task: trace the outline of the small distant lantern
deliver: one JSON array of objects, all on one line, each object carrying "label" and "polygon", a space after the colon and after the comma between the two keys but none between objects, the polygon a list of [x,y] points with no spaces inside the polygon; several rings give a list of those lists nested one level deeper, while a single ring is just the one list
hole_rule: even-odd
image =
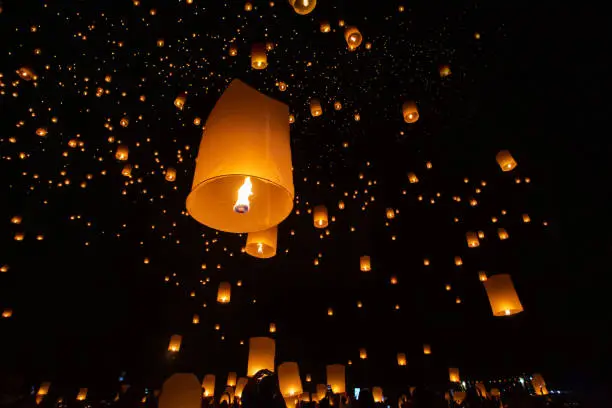
[{"label": "small distant lantern", "polygon": [[345,208],[345,205],[343,201],[341,199],[338,203],[338,207],[341,211],[342,210]]},{"label": "small distant lantern", "polygon": [[281,393],[284,398],[300,396],[303,392],[301,380],[299,373],[299,368],[297,362],[286,362],[279,365],[277,372],[279,387]]},{"label": "small distant lantern", "polygon": [[165,43],[164,39],[158,39],[157,42],[157,46],[160,47],[164,47]]},{"label": "small distant lantern", "polygon": [[121,174],[125,177],[131,177],[132,167],[130,164],[125,164],[121,172]]},{"label": "small distant lantern", "polygon": [[491,396],[496,398],[500,398],[501,394],[500,390],[497,388],[491,388],[490,392]]},{"label": "small distant lantern", "polygon": [[355,113],[354,116],[354,120],[356,121],[360,121],[360,115],[359,113]]},{"label": "small distant lantern", "polygon": [[341,19],[338,22],[338,26],[340,27],[344,27],[345,25],[345,21]]},{"label": "small distant lantern", "polygon": [[11,223],[17,225],[21,224],[22,220],[22,217],[18,215],[11,217]]},{"label": "small distant lantern", "polygon": [[166,170],[165,176],[165,180],[170,182],[174,182],[176,179],[176,171],[174,168],[170,167]]},{"label": "small distant lantern", "polygon": [[46,128],[41,128],[43,127],[36,129],[36,135],[40,137],[45,137],[47,134],[48,133]]},{"label": "small distant lantern", "polygon": [[405,101],[402,107],[403,117],[405,122],[408,123],[414,123],[418,121],[419,117],[419,113],[415,102],[413,101]]},{"label": "small distant lantern", "polygon": [[263,70],[268,66],[266,50],[265,44],[257,43],[252,45],[251,52],[251,68],[258,70]]},{"label": "small distant lantern", "polygon": [[278,87],[281,92],[282,92],[286,91],[287,87],[287,84],[286,83],[281,81],[281,82],[278,83]]},{"label": "small distant lantern", "polygon": [[253,337],[249,339],[249,350],[247,374],[250,378],[251,377],[261,370],[266,369],[274,372],[275,366],[274,362],[275,358],[275,343],[274,339],[265,337]]},{"label": "small distant lantern", "polygon": [[18,232],[14,234],[14,240],[17,241],[23,241],[25,236],[25,234],[21,232]]},{"label": "small distant lantern", "polygon": [[526,223],[530,223],[531,221],[530,216],[527,214],[523,214],[522,217],[523,222]]},{"label": "small distant lantern", "polygon": [[390,283],[393,285],[396,285],[398,282],[398,280],[396,276],[392,276],[390,279]]},{"label": "small distant lantern", "polygon": [[230,302],[231,296],[231,284],[228,282],[221,282],[219,285],[217,296],[217,302],[222,304],[226,304]]},{"label": "small distant lantern", "polygon": [[423,261],[424,266],[429,266],[430,264],[430,260],[426,258]]},{"label": "small distant lantern", "polygon": [[504,228],[498,228],[498,235],[500,240],[505,240],[509,238],[509,234],[507,232]]},{"label": "small distant lantern", "polygon": [[170,342],[169,344],[168,351],[173,352],[175,353],[180,351],[181,344],[182,340],[182,336],[177,334],[171,336]]},{"label": "small distant lantern", "polygon": [[257,258],[270,258],[275,256],[277,247],[277,234],[278,229],[276,226],[266,230],[254,232],[249,232],[247,236],[246,247],[246,253]]},{"label": "small distant lantern", "polygon": [[335,101],[334,104],[334,108],[337,112],[338,111],[342,109],[342,103],[339,101]]},{"label": "small distant lantern", "polygon": [[459,256],[455,256],[454,258],[454,262],[456,266],[462,266],[463,264],[462,258]]},{"label": "small distant lantern", "polygon": [[80,388],[76,398],[79,401],[83,401],[85,400],[87,396],[88,390],[87,388]]},{"label": "small distant lantern", "polygon": [[391,219],[395,218],[395,213],[394,209],[390,208],[387,208],[386,211],[386,215],[387,219]]},{"label": "small distant lantern", "polygon": [[502,171],[507,172],[512,170],[517,167],[517,163],[512,156],[508,150],[502,150],[496,154],[496,158],[497,162],[500,167]]},{"label": "small distant lantern", "polygon": [[327,310],[327,314],[328,316],[332,316],[334,315],[333,308],[329,307]]},{"label": "small distant lantern", "polygon": [[[337,394],[343,394],[346,390],[346,383],[345,366],[341,364],[335,364],[331,365],[326,365],[326,376],[327,384],[331,387],[332,393]],[[324,384],[322,391],[319,387],[320,383],[317,387],[317,394],[320,400],[321,399],[325,398],[327,389]]]},{"label": "small distant lantern", "polygon": [[238,49],[236,45],[232,44],[229,48],[229,55],[233,57],[234,57],[238,55]]},{"label": "small distant lantern", "polygon": [[126,161],[128,158],[129,154],[129,150],[127,146],[123,145],[119,145],[117,148],[115,155],[115,158],[120,161]]},{"label": "small distant lantern", "polygon": [[240,377],[237,381],[235,389],[235,396],[239,398],[242,398],[242,393],[248,382],[248,378],[244,377]]},{"label": "small distant lantern", "polygon": [[367,272],[371,271],[371,263],[370,256],[365,255],[360,257],[360,270],[363,272]]},{"label": "small distant lantern", "polygon": [[175,98],[174,103],[175,107],[179,109],[179,110],[183,110],[184,106],[186,102],[186,95],[185,93],[181,93]]},{"label": "small distant lantern", "polygon": [[466,397],[466,392],[462,391],[453,391],[453,400],[456,404],[461,405],[465,399]]},{"label": "small distant lantern", "polygon": [[20,69],[16,71],[20,78],[26,81],[37,80],[38,78],[31,69],[30,69],[26,67],[21,67]]},{"label": "small distant lantern", "polygon": [[312,381],[311,376],[310,374],[306,374],[305,379],[306,382],[310,383]]},{"label": "small distant lantern", "polygon": [[275,333],[276,331],[276,327],[275,323],[270,323],[269,326],[269,332],[271,333]]},{"label": "small distant lantern", "polygon": [[362,36],[360,32],[356,27],[352,26],[345,27],[345,34],[344,32],[345,39],[350,50],[351,49],[355,49],[361,45],[362,41]]},{"label": "small distant lantern", "polygon": [[216,378],[214,374],[206,374],[204,378],[202,383],[202,387],[204,391],[203,393],[204,397],[214,397],[215,391],[215,380]]},{"label": "small distant lantern", "polygon": [[200,323],[200,319],[198,314],[194,314],[192,318],[192,324],[198,324]]},{"label": "small distant lantern", "polygon": [[293,114],[289,114],[289,123],[292,124],[295,122],[295,116]]},{"label": "small distant lantern", "polygon": [[466,234],[466,238],[467,244],[469,248],[475,248],[479,246],[479,241],[478,236],[476,232],[468,231]]},{"label": "small distant lantern", "polygon": [[37,395],[42,396],[44,396],[48,394],[51,383],[49,382],[43,382],[40,386],[37,392]]},{"label": "small distant lantern", "polygon": [[367,359],[367,352],[365,348],[361,348],[359,351],[359,355],[360,359],[364,360]]},{"label": "small distant lantern", "polygon": [[479,277],[479,281],[483,282],[487,281],[488,278],[486,272],[484,271],[479,271],[478,275]]},{"label": "small distant lantern", "polygon": [[310,111],[312,116],[315,117],[321,116],[323,112],[320,101],[316,98],[312,98],[310,101]]},{"label": "small distant lantern", "polygon": [[315,9],[317,2],[317,0],[289,0],[290,3],[293,7],[294,11],[298,14],[302,15],[306,15],[310,13]]},{"label": "small distant lantern", "polygon": [[247,1],[244,6],[244,10],[248,12],[252,11],[253,7],[251,3]]},{"label": "small distant lantern", "polygon": [[457,368],[451,368],[453,367],[449,368],[449,378],[450,382],[457,383],[461,382],[460,381],[459,369]]},{"label": "small distant lantern", "polygon": [[13,310],[9,308],[5,309],[4,309],[2,313],[2,318],[11,318],[13,314]]},{"label": "small distant lantern", "polygon": [[410,172],[409,174],[408,172],[408,179],[410,183],[417,183],[419,180],[414,172]]},{"label": "small distant lantern", "polygon": [[370,50],[372,47],[372,43],[370,42],[366,42],[365,47],[365,49]]},{"label": "small distant lantern", "polygon": [[423,347],[423,351],[424,355],[430,355],[432,353],[431,348],[432,347],[428,344],[424,344]]},{"label": "small distant lantern", "polygon": [[449,65],[441,65],[439,69],[439,74],[441,78],[445,78],[451,75],[451,69]]},{"label": "small distant lantern", "polygon": [[319,205],[315,207],[314,206],[313,216],[314,226],[317,228],[326,228],[328,225],[328,215],[327,208],[323,205]]},{"label": "small distant lantern", "polygon": [[228,375],[226,385],[230,387],[235,387],[236,385],[237,377],[237,373],[235,372],[229,372]]},{"label": "small distant lantern", "polygon": [[124,118],[120,119],[120,125],[125,128],[128,127],[129,123],[129,119],[126,117],[122,117]]},{"label": "small distant lantern", "polygon": [[195,117],[193,121],[193,124],[196,126],[200,126],[201,122],[201,118],[199,117]]},{"label": "small distant lantern", "polygon": [[397,360],[398,366],[406,366],[407,364],[406,354],[399,352],[401,353],[397,353]]},{"label": "small distant lantern", "polygon": [[480,230],[478,232],[478,238],[480,239],[484,239],[485,237],[484,231]]},{"label": "small distant lantern", "polygon": [[376,386],[372,388],[372,396],[374,400],[375,403],[381,403],[384,401],[383,396],[383,391],[381,387]]},{"label": "small distant lantern", "polygon": [[543,378],[543,376],[539,373],[535,373],[532,377],[532,385],[536,395],[548,395],[549,393],[547,389],[546,384]]},{"label": "small distant lantern", "polygon": [[499,274],[491,276],[483,283],[492,309],[493,315],[497,317],[513,315],[522,312],[523,308],[517,294],[509,274]]},{"label": "small distant lantern", "polygon": [[331,27],[329,22],[328,21],[324,21],[320,23],[320,31],[323,33],[328,33],[331,31]]}]

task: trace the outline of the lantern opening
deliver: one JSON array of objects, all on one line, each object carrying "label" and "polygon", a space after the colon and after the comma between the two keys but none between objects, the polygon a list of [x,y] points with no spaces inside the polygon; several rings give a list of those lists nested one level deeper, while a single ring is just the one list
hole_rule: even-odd
[{"label": "lantern opening", "polygon": [[250,204],[249,197],[253,195],[252,188],[252,184],[249,176],[247,176],[243,184],[238,191],[238,198],[233,208],[236,213],[243,214],[248,213]]},{"label": "lantern opening", "polygon": [[263,243],[259,242],[258,244],[257,242],[257,253],[259,254],[263,254]]}]

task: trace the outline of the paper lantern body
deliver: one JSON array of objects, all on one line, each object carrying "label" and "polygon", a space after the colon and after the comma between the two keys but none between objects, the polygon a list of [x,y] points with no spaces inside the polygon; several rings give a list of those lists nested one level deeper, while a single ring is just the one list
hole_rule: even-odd
[{"label": "paper lantern body", "polygon": [[301,395],[303,391],[300,377],[298,364],[295,362],[286,362],[279,365],[277,369],[277,373],[280,391],[284,398],[293,397]]},{"label": "paper lantern body", "polygon": [[449,368],[449,378],[450,382],[456,383],[460,382],[459,369],[457,368],[451,368],[453,367]]},{"label": "paper lantern body", "polygon": [[360,270],[363,272],[367,272],[371,271],[371,263],[370,256],[361,256],[360,259]]},{"label": "paper lantern body", "polygon": [[382,403],[383,401],[383,391],[381,387],[376,386],[372,388],[372,394],[375,403]]},{"label": "paper lantern body", "polygon": [[304,15],[311,13],[315,8],[317,3],[317,0],[289,0],[291,5],[293,6],[294,10],[297,14]]},{"label": "paper lantern body", "polygon": [[84,401],[87,397],[88,389],[86,388],[80,388],[76,398],[79,401]]},{"label": "paper lantern body", "polygon": [[310,102],[310,111],[312,116],[314,117],[321,116],[323,112],[322,107],[320,101],[316,98],[312,98]]},{"label": "paper lantern body", "polygon": [[220,303],[225,304],[230,302],[231,298],[231,284],[228,282],[221,282],[219,285],[217,297],[217,302]]},{"label": "paper lantern body", "polygon": [[128,147],[124,145],[119,145],[115,154],[115,158],[120,161],[124,161],[128,160],[129,155],[129,151]]},{"label": "paper lantern body", "polygon": [[270,258],[275,256],[277,247],[277,227],[275,226],[266,230],[248,233],[246,244],[246,253],[257,258]]},{"label": "paper lantern body", "polygon": [[168,351],[172,352],[176,352],[180,351],[181,344],[182,340],[182,336],[177,334],[171,336],[170,342],[169,344]]},{"label": "paper lantern body", "polygon": [[250,377],[255,375],[259,370],[266,369],[274,372],[275,348],[275,339],[264,337],[252,337],[249,341],[249,352],[247,374]]},{"label": "paper lantern body", "polygon": [[478,236],[476,232],[474,232],[470,231],[466,233],[466,238],[467,244],[469,248],[475,248],[479,246],[479,241]]},{"label": "paper lantern body", "polygon": [[[338,394],[346,392],[346,387],[345,366],[340,364],[334,364],[332,365],[327,365],[326,368],[327,384],[331,387],[333,394]],[[319,394],[318,385],[317,390]]]},{"label": "paper lantern body", "polygon": [[44,396],[48,394],[51,383],[49,382],[43,382],[40,386],[37,392],[37,395]]},{"label": "paper lantern body", "polygon": [[419,113],[415,102],[413,101],[407,101],[403,104],[402,109],[403,117],[405,122],[408,123],[415,123],[419,118]]},{"label": "paper lantern body", "polygon": [[397,361],[399,366],[406,366],[407,364],[406,354],[404,353],[397,353]]},{"label": "paper lantern body", "polygon": [[319,205],[315,207],[314,206],[313,217],[314,226],[317,228],[326,228],[328,225],[328,213],[327,208],[323,205]]},{"label": "paper lantern body", "polygon": [[251,67],[256,70],[261,70],[265,69],[268,65],[267,57],[266,48],[265,44],[258,43],[252,45],[251,52]]},{"label": "paper lantern body", "polygon": [[490,302],[492,311],[494,316],[506,316],[516,314],[522,312],[523,308],[513,285],[510,275],[506,274],[499,274],[495,275],[489,276],[487,280],[483,282]]},{"label": "paper lantern body", "polygon": [[320,401],[326,397],[327,393],[327,386],[324,384],[317,384],[316,387],[316,397],[317,401]]},{"label": "paper lantern body", "polygon": [[[212,228],[226,232],[241,233],[260,231],[276,226],[288,216],[293,207],[294,192],[289,135],[288,110],[287,106],[260,93],[238,80],[234,80],[218,101],[207,120],[198,155],[192,189],[187,199],[186,207],[190,215],[199,222]],[[244,185],[246,176],[250,177],[252,188],[251,202],[247,213],[237,213],[234,208],[239,188]]]},{"label": "paper lantern body", "polygon": [[231,387],[235,387],[236,386],[237,376],[236,372],[229,372],[228,374],[227,381],[226,385]]},{"label": "paper lantern body", "polygon": [[497,162],[502,170],[502,171],[506,172],[511,171],[517,166],[517,163],[512,156],[508,150],[502,150],[496,154],[496,158]]},{"label": "paper lantern body", "polygon": [[215,375],[213,374],[207,374],[204,378],[202,383],[203,393],[205,397],[214,397],[215,391]]},{"label": "paper lantern body", "polygon": [[537,396],[538,395],[545,395],[549,394],[544,380],[542,375],[538,373],[534,373],[532,377],[532,385]]},{"label": "paper lantern body", "polygon": [[349,48],[349,49],[353,50],[360,46],[362,42],[362,36],[360,32],[356,27],[352,26],[347,26],[344,33],[345,39]]},{"label": "paper lantern body", "polygon": [[174,168],[170,167],[166,170],[165,179],[166,181],[173,182],[176,180],[176,171]]},{"label": "paper lantern body", "polygon": [[197,377],[193,374],[189,373],[176,373],[164,382],[158,404],[159,408],[201,408],[201,397],[202,393],[200,384]]},{"label": "paper lantern body", "polygon": [[431,350],[431,346],[428,344],[424,344],[423,347],[423,351],[424,355],[430,355],[432,353]]},{"label": "paper lantern body", "polygon": [[235,393],[235,397],[241,398],[242,397],[242,393],[244,389],[248,382],[248,378],[244,377],[240,377],[242,378],[239,378],[236,384]]},{"label": "paper lantern body", "polygon": [[466,396],[466,392],[462,391],[453,391],[453,398],[454,402],[460,405],[464,401]]}]

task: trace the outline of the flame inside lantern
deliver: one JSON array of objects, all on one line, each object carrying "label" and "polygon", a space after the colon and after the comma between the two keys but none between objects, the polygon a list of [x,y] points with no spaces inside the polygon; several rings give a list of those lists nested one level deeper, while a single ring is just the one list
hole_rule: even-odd
[{"label": "flame inside lantern", "polygon": [[238,191],[238,198],[236,202],[233,207],[234,211],[240,214],[244,214],[248,212],[250,204],[249,199],[250,196],[253,195],[252,188],[252,184],[250,179],[247,175],[243,184]]}]

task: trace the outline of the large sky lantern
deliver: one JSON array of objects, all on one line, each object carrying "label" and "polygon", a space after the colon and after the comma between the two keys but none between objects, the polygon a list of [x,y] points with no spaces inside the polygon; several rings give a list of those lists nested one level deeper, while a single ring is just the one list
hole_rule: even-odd
[{"label": "large sky lantern", "polygon": [[497,162],[503,172],[513,171],[512,170],[517,167],[517,163],[514,159],[511,154],[508,150],[502,150],[497,153],[496,158]]},{"label": "large sky lantern", "polygon": [[217,295],[217,302],[222,304],[226,304],[230,302],[231,298],[231,284],[228,282],[221,282],[219,285]]},{"label": "large sky lantern", "polygon": [[240,377],[237,381],[236,383],[235,392],[235,396],[239,398],[242,398],[242,393],[244,389],[248,382],[248,378],[244,377]]},{"label": "large sky lantern", "polygon": [[353,50],[360,46],[362,42],[362,36],[359,30],[354,26],[347,26],[345,29],[344,36],[346,41],[349,48]]},{"label": "large sky lantern", "polygon": [[459,369],[457,368],[452,367],[448,369],[449,373],[449,378],[450,382],[457,383],[458,383],[462,380],[460,380]]},{"label": "large sky lantern", "polygon": [[277,225],[273,227],[262,231],[252,232],[248,232],[246,243],[246,253],[254,257],[264,259],[273,257],[276,255],[277,243],[277,236],[278,230]]},{"label": "large sky lantern", "polygon": [[532,377],[532,385],[536,395],[545,395],[549,394],[544,380],[542,375],[539,373],[535,373]]},{"label": "large sky lantern", "polygon": [[[326,365],[326,380],[331,389],[334,394],[340,394],[346,392],[346,383],[345,366],[341,364]],[[317,384],[317,395],[318,393],[320,396],[319,387]]]},{"label": "large sky lantern", "polygon": [[323,112],[320,100],[316,98],[311,98],[310,103],[310,111],[312,116],[315,117],[321,116]]},{"label": "large sky lantern", "polygon": [[192,189],[187,199],[186,206],[189,214],[199,222],[217,230],[236,233],[244,233],[260,231],[276,226],[289,215],[293,207],[294,192],[288,118],[289,112],[288,106],[262,94],[238,80],[234,80],[225,91],[208,117],[198,154]]},{"label": "large sky lantern", "polygon": [[[317,401],[320,401],[326,397],[327,393],[327,385],[325,384],[317,384],[316,387],[316,393],[315,397]],[[329,380],[329,373],[328,375],[328,382]]]},{"label": "large sky lantern", "polygon": [[251,67],[256,70],[261,70],[265,69],[268,65],[267,56],[267,52],[265,43],[254,43],[251,48]]},{"label": "large sky lantern", "polygon": [[510,276],[509,274],[498,274],[489,276],[487,280],[483,282],[491,307],[493,315],[497,317],[513,315],[522,312],[523,308],[516,292]]},{"label": "large sky lantern", "polygon": [[467,244],[469,248],[475,248],[479,246],[480,245],[477,232],[469,231],[466,234],[466,238]]},{"label": "large sky lantern", "polygon": [[315,8],[318,0],[289,0],[289,2],[292,6],[294,10],[297,14],[304,15],[311,13]]},{"label": "large sky lantern", "polygon": [[237,373],[235,372],[229,372],[228,375],[226,385],[231,387],[235,387],[236,386],[237,378]]},{"label": "large sky lantern", "polygon": [[411,124],[409,123],[414,123],[418,121],[419,117],[419,114],[418,109],[416,103],[413,101],[407,101],[403,103],[402,109],[403,117],[405,122]]},{"label": "large sky lantern", "polygon": [[249,339],[249,350],[247,374],[250,377],[254,376],[258,371],[265,369],[274,372],[275,368],[275,340],[267,337],[253,337]]},{"label": "large sky lantern", "polygon": [[322,205],[319,205],[314,207],[313,214],[313,218],[314,226],[317,228],[326,228],[328,225],[328,212],[326,206]]},{"label": "large sky lantern", "polygon": [[159,408],[201,408],[202,389],[198,379],[194,374],[188,373],[175,373],[164,382],[158,404]]},{"label": "large sky lantern", "polygon": [[301,380],[299,373],[299,368],[297,362],[287,362],[280,364],[277,368],[277,373],[280,391],[282,395],[285,399],[289,398],[293,398],[302,394],[303,390]]},{"label": "large sky lantern", "polygon": [[204,378],[202,383],[203,395],[205,397],[214,397],[215,391],[215,380],[216,378],[214,374],[206,374]]},{"label": "large sky lantern", "polygon": [[365,272],[370,272],[371,270],[371,261],[370,256],[365,255],[360,257],[360,271]]},{"label": "large sky lantern", "polygon": [[372,395],[375,403],[382,403],[384,400],[383,396],[383,392],[382,388],[378,386],[374,386],[372,389]]},{"label": "large sky lantern", "polygon": [[180,349],[182,341],[182,336],[177,334],[171,336],[168,348],[168,351],[175,353],[180,351]]}]

